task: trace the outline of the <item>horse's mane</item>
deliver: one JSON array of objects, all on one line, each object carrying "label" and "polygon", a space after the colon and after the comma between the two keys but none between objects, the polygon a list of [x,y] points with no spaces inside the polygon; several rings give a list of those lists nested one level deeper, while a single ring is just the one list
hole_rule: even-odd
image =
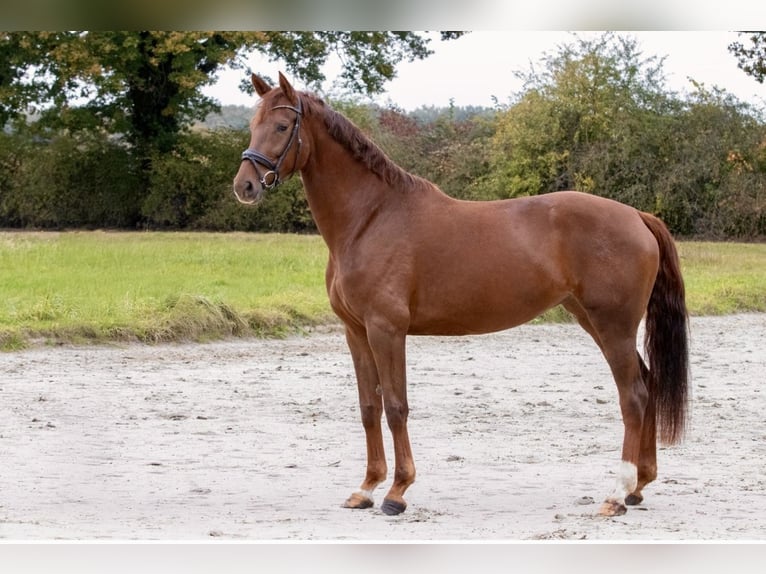
[{"label": "horse's mane", "polygon": [[322,118],[329,135],[351,153],[354,158],[360,161],[371,171],[393,187],[400,188],[409,188],[430,183],[425,180],[406,171],[391,160],[379,146],[372,141],[350,120],[338,112],[327,106],[323,100],[316,95],[305,93],[301,95],[305,115],[316,115]]}]

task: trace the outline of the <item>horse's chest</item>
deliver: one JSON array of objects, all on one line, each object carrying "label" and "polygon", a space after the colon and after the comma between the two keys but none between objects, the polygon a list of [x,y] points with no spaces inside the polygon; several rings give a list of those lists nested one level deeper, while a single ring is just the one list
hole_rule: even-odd
[{"label": "horse's chest", "polygon": [[335,313],[346,323],[353,322],[361,323],[364,315],[364,294],[367,290],[363,277],[347,274],[336,268],[329,270],[327,287],[330,305]]},{"label": "horse's chest", "polygon": [[328,274],[328,293],[331,306],[335,313],[345,322],[352,322],[363,324],[366,318],[377,313],[382,313],[398,315],[409,307],[408,292],[405,281],[400,281],[402,277],[393,269],[381,269],[376,272],[368,266],[362,270],[346,269],[335,267]]}]

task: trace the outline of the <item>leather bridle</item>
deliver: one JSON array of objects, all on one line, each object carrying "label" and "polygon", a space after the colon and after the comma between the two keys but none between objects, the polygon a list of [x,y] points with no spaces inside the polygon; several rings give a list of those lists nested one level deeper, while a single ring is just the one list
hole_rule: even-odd
[{"label": "leather bridle", "polygon": [[[241,161],[249,160],[253,165],[258,175],[258,164],[264,166],[268,170],[259,180],[264,191],[274,188],[281,183],[279,172],[281,166],[294,142],[297,137],[297,147],[294,165],[297,166],[301,145],[300,130],[302,114],[302,105],[299,97],[297,107],[286,105],[280,105],[270,108],[273,110],[282,108],[291,110],[296,113],[296,120],[289,139],[285,147],[276,162],[272,162],[268,157],[256,150],[248,148],[242,154]],[[286,179],[293,175],[297,168],[294,167]]]}]

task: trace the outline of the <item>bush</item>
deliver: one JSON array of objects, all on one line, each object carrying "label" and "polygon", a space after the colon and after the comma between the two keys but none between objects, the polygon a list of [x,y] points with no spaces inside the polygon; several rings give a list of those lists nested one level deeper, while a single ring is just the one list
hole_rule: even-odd
[{"label": "bush", "polygon": [[[592,113],[572,114],[572,109],[543,91],[528,91],[514,104],[502,110],[482,110],[466,116],[460,107],[431,112],[428,118],[395,110],[350,103],[335,106],[349,117],[401,167],[431,181],[454,198],[481,200],[531,195],[570,188],[615,199],[661,216],[675,235],[715,238],[753,238],[766,236],[766,127],[753,111],[725,94],[700,91],[685,101],[657,96],[653,108],[629,104],[608,106],[597,126]],[[156,153],[142,163],[126,142],[98,133],[59,133],[42,138],[31,133],[0,133],[0,227],[42,228],[95,227],[273,232],[317,232],[299,176],[269,191],[259,206],[239,205],[232,192],[232,182],[248,140],[247,130],[219,129],[183,133],[171,153]]]},{"label": "bush", "polygon": [[35,139],[19,134],[3,134],[0,138],[0,151],[3,174],[0,179],[0,225],[11,227],[53,228],[76,227],[133,227],[139,218],[138,205],[139,188],[132,159],[127,149],[120,143],[99,135],[57,136],[49,140]]},{"label": "bush", "polygon": [[173,153],[156,156],[152,159],[149,192],[142,205],[142,212],[147,226],[152,228],[201,229],[216,231],[271,231],[298,232],[315,230],[299,178],[295,177],[269,191],[261,204],[253,208],[241,205],[236,200],[232,190],[232,180],[238,168],[241,154],[247,145],[247,132],[227,129],[202,131],[185,134]]},{"label": "bush", "polygon": [[293,178],[268,193],[266,198],[258,207],[250,208],[237,203],[230,185],[238,167],[241,153],[247,144],[247,131],[218,130],[186,133],[172,153],[157,154],[141,167],[124,142],[95,134],[60,134],[46,140],[26,134],[0,134],[0,227],[61,229],[66,228],[178,229],[304,232],[313,232],[315,228],[299,177]]}]

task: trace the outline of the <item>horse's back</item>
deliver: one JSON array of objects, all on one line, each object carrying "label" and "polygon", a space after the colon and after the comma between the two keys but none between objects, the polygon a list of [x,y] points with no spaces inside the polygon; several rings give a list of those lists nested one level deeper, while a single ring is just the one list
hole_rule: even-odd
[{"label": "horse's back", "polygon": [[542,195],[486,202],[460,201],[449,198],[433,201],[434,207],[424,207],[422,213],[415,215],[402,231],[416,251],[422,249],[421,260],[436,257],[441,264],[439,253],[469,265],[468,259],[498,263],[510,256],[516,265],[527,262],[535,266],[549,267],[551,263],[558,268],[565,264],[562,258],[579,266],[589,261],[597,263],[640,256],[645,254],[657,256],[657,245],[653,235],[644,223],[638,210],[625,204],[613,200],[576,191],[563,191]]},{"label": "horse's back", "polygon": [[[485,247],[490,250],[487,257],[501,256],[495,249],[514,254],[524,254],[532,264],[545,266],[543,260],[562,270],[568,266],[570,272],[582,272],[584,267],[597,266],[603,272],[612,267],[621,265],[627,260],[646,257],[657,258],[658,252],[656,240],[635,208],[610,199],[574,191],[563,191],[541,195],[472,205],[474,209],[480,207],[483,212],[473,229],[480,228],[482,237],[494,237]],[[462,222],[469,230],[472,226],[466,221]],[[467,211],[465,219],[470,219]]]}]

